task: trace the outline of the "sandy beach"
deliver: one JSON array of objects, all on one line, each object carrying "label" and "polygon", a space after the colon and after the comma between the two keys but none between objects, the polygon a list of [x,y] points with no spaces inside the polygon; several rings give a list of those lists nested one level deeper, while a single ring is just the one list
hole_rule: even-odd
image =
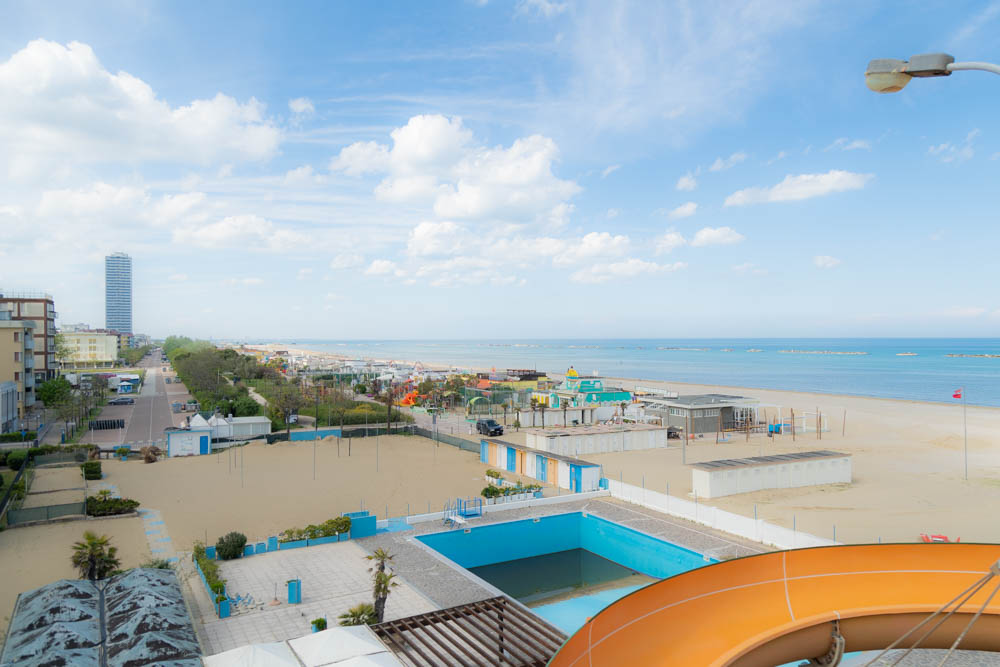
[{"label": "sandy beach", "polygon": [[[611,385],[659,387],[685,394],[717,392],[758,398],[767,416],[797,414],[821,412],[826,418],[828,430],[819,440],[815,434],[799,435],[794,443],[788,433],[773,439],[754,435],[748,444],[743,436],[734,436],[729,444],[716,445],[711,435],[688,446],[687,463],[815,449],[832,449],[853,454],[853,484],[756,492],[707,501],[712,505],[749,516],[757,515],[770,521],[826,537],[836,536],[842,542],[915,541],[921,533],[938,533],[968,541],[1000,542],[1000,530],[992,525],[992,508],[1000,503],[1000,451],[993,447],[992,438],[1000,429],[1000,408],[969,406],[968,411],[968,481],[965,477],[962,411],[959,401],[938,403],[647,380],[632,378],[606,378]],[[691,470],[682,463],[679,448],[594,456],[591,460],[604,466],[605,476],[666,491],[680,497],[691,497]],[[523,434],[509,432],[504,438],[523,443]],[[296,348],[295,353],[323,356],[329,354]],[[554,379],[562,377],[557,373],[548,374]]]},{"label": "sandy beach", "polygon": [[160,510],[177,550],[188,550],[196,540],[213,542],[229,530],[243,532],[251,540],[278,534],[283,530],[321,522],[345,512],[368,509],[381,518],[399,516],[441,510],[445,501],[477,496],[485,484],[485,467],[475,454],[417,436],[384,436],[375,438],[342,439],[338,456],[337,438],[325,438],[316,444],[316,480],[313,479],[313,442],[283,442],[268,446],[261,442],[207,456],[168,459],[155,463],[108,461],[103,465],[124,496],[139,500],[143,507]]},{"label": "sandy beach", "polygon": [[113,545],[118,548],[118,555],[123,569],[136,567],[151,557],[141,520],[136,517],[115,519],[82,520],[39,526],[8,529],[0,533],[0,568],[6,574],[0,581],[0,607],[3,611],[1,633],[5,633],[18,594],[28,591],[64,578],[76,579],[80,576],[70,563],[73,543],[82,539],[86,530],[109,536]]}]

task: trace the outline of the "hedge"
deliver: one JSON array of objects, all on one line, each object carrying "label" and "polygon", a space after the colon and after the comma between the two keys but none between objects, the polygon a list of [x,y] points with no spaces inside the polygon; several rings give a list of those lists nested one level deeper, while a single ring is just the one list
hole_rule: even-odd
[{"label": "hedge", "polygon": [[27,460],[28,458],[28,453],[24,450],[18,450],[11,452],[7,455],[6,460],[7,466],[12,470],[20,470]]},{"label": "hedge", "polygon": [[279,537],[279,541],[283,543],[297,541],[307,539],[316,539],[322,537],[327,537],[339,534],[345,534],[349,532],[351,527],[351,521],[350,517],[337,517],[328,520],[318,525],[308,525],[303,529],[293,528],[285,530]]},{"label": "hedge", "polygon": [[27,431],[24,437],[22,437],[20,431],[8,433],[0,434],[0,443],[22,442],[27,441],[35,440],[37,435],[37,431]]},{"label": "hedge", "polygon": [[80,466],[84,476],[85,480],[99,480],[102,478],[101,461],[88,461]]},{"label": "hedge", "polygon": [[140,502],[132,499],[122,498],[99,498],[95,496],[88,496],[86,502],[87,516],[110,516],[130,513],[135,511],[139,507]]},{"label": "hedge", "polygon": [[223,594],[225,590],[226,580],[220,578],[218,564],[213,560],[207,558],[204,545],[199,542],[195,542],[193,550],[193,555],[210,589],[217,594]]}]

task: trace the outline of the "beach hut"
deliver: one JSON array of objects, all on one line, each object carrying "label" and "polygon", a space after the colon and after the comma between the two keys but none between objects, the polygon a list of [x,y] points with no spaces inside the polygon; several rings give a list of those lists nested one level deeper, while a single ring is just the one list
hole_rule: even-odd
[{"label": "beach hut", "polygon": [[167,440],[167,457],[181,456],[204,455],[211,453],[212,449],[212,430],[206,424],[206,428],[192,429],[180,429],[166,432]]},{"label": "beach hut", "polygon": [[599,465],[561,454],[544,451],[495,439],[482,439],[480,445],[480,458],[481,462],[507,472],[522,475],[541,482],[576,492],[593,491],[599,489],[600,469]]}]

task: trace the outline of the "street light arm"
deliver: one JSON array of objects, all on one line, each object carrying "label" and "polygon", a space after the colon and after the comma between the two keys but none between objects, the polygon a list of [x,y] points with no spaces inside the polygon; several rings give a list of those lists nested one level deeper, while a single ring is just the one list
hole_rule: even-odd
[{"label": "street light arm", "polygon": [[947,65],[948,72],[962,70],[976,70],[989,72],[1000,75],[1000,65],[984,62],[971,61],[967,62],[954,62]]}]

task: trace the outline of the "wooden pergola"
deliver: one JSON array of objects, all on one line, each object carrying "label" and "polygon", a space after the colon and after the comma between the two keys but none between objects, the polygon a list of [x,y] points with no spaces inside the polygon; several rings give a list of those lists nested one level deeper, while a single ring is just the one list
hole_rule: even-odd
[{"label": "wooden pergola", "polygon": [[405,664],[411,667],[426,667],[480,665],[496,665],[513,667],[544,666],[568,638],[564,633],[506,597],[501,596],[370,626],[387,647]]}]

